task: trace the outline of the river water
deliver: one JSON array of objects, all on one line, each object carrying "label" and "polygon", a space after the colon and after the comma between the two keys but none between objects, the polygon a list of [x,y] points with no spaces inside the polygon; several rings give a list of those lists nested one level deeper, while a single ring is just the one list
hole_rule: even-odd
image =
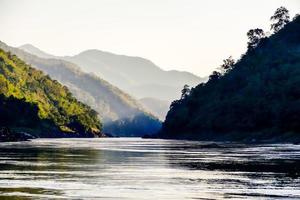
[{"label": "river water", "polygon": [[138,200],[147,199],[163,200],[202,199],[300,199],[300,145],[283,144],[253,145],[167,140],[158,140],[134,138],[101,138],[99,139],[39,139],[27,142],[13,143],[0,143],[0,199],[114,199],[134,199]]}]

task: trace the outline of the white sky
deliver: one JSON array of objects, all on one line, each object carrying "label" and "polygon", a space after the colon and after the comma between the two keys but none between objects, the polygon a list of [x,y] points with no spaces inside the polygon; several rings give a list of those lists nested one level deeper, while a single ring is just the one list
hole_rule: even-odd
[{"label": "white sky", "polygon": [[0,40],[12,46],[18,46],[26,43],[30,43],[45,51],[55,55],[73,55],[87,49],[98,49],[115,53],[143,57],[151,60],[164,69],[172,69],[189,71],[201,76],[207,75],[221,64],[223,59],[231,55],[236,58],[245,51],[247,40],[246,33],[249,29],[258,27],[268,31],[270,26],[269,18],[279,6],[284,6],[288,8],[292,17],[297,13],[300,13],[300,0],[42,0],[0,0]]}]

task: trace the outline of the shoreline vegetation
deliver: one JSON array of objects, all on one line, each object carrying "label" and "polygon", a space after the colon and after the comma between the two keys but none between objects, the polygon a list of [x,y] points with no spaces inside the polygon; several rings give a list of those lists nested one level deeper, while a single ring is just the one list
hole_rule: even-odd
[{"label": "shoreline vegetation", "polygon": [[[29,140],[40,138],[40,137],[37,137],[38,133],[36,130],[32,130],[25,128],[15,128],[1,127],[0,130],[0,142],[12,142],[31,141]],[[43,138],[101,138],[114,137],[113,135],[107,134],[102,133],[99,137],[99,135],[96,136],[86,137],[78,135],[71,134],[65,133],[60,133],[60,135],[54,135],[51,137],[41,137]]]},{"label": "shoreline vegetation", "polygon": [[231,57],[224,60],[218,71],[214,71],[210,76],[208,82],[202,83],[191,89],[187,85],[183,88],[181,99],[174,101],[171,105],[165,121],[163,122],[161,131],[155,136],[159,138],[201,140],[228,141],[239,141],[259,143],[260,142],[283,142],[300,143],[300,91],[298,87],[300,82],[300,58],[299,53],[300,39],[299,35],[300,31],[300,16],[296,15],[291,22],[288,10],[283,7],[279,7],[271,18],[271,30],[273,34],[269,36],[260,28],[255,28],[248,31],[248,48],[245,54],[241,55],[240,59],[236,61]]}]

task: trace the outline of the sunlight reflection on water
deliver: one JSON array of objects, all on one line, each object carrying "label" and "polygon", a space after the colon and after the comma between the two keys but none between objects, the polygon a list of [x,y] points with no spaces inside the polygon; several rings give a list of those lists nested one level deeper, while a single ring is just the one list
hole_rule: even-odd
[{"label": "sunlight reflection on water", "polygon": [[203,199],[243,198],[248,199],[292,198],[300,199],[300,145],[283,144],[251,145],[187,141],[142,139],[138,138],[101,138],[99,139],[40,139],[29,142],[11,143],[0,143],[0,198],[15,199],[22,197],[30,199],[60,199],[64,198],[71,199]]}]

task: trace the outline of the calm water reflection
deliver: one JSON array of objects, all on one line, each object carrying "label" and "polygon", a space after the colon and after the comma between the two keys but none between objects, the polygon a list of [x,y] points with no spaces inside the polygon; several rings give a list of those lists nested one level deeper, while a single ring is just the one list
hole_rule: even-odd
[{"label": "calm water reflection", "polygon": [[12,143],[0,143],[0,198],[11,199],[137,199],[220,199],[226,198],[247,199],[300,199],[300,145],[252,145],[247,147],[240,144],[209,143],[184,141],[140,139],[136,138],[121,138],[117,139],[41,139],[30,142]]}]

